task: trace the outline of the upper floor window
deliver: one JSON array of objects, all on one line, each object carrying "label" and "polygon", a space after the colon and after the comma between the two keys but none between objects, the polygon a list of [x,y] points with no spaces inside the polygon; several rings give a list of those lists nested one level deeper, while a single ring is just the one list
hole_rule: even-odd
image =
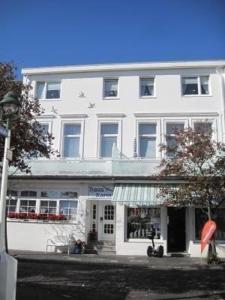
[{"label": "upper floor window", "polygon": [[49,124],[41,123],[40,124],[40,130],[42,131],[43,135],[47,136],[46,135],[48,134],[49,130]]},{"label": "upper floor window", "polygon": [[60,82],[37,82],[36,91],[36,95],[38,99],[56,99],[60,98]]},{"label": "upper floor window", "polygon": [[182,80],[182,89],[183,95],[208,95],[209,93],[209,76],[195,76],[191,77],[183,77]]},{"label": "upper floor window", "polygon": [[81,125],[79,124],[64,124],[63,136],[63,157],[73,158],[81,156],[80,155],[80,143]]},{"label": "upper floor window", "polygon": [[80,141],[81,125],[79,124],[64,124],[63,137],[64,135],[63,142],[64,140],[63,147],[63,156],[66,157],[79,157],[80,155]]},{"label": "upper floor window", "polygon": [[205,134],[210,133],[212,130],[212,123],[208,122],[195,122],[194,125],[194,130],[197,132]]},{"label": "upper floor window", "polygon": [[167,154],[168,157],[173,157],[175,153],[176,145],[177,145],[175,136],[176,132],[177,132],[184,129],[184,123],[167,123],[166,126],[166,143],[168,148],[169,148],[166,154]]},{"label": "upper floor window", "polygon": [[118,95],[118,79],[105,79],[104,82],[104,96],[105,98],[110,97],[117,97]]},{"label": "upper floor window", "polygon": [[153,96],[154,94],[154,78],[141,78],[140,80],[141,96],[142,97],[149,96]]},{"label": "upper floor window", "polygon": [[139,124],[139,154],[141,157],[150,158],[155,158],[156,156],[156,124],[146,123],[141,123],[143,124]]},{"label": "upper floor window", "polygon": [[113,145],[117,145],[118,131],[118,124],[116,123],[103,123],[105,124],[101,124],[100,141],[100,156],[103,157],[112,157],[112,155]]}]

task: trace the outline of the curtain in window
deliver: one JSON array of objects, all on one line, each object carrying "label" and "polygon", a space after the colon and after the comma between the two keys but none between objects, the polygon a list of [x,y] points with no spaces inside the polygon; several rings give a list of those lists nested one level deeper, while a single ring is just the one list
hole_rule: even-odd
[{"label": "curtain in window", "polygon": [[143,157],[150,158],[154,158],[156,155],[156,138],[154,137],[142,137],[140,140],[140,156]]},{"label": "curtain in window", "polygon": [[197,77],[192,77],[194,78],[189,77],[191,78],[183,78],[183,93],[184,95],[193,94],[198,94],[198,84]]},{"label": "curtain in window", "polygon": [[78,157],[80,156],[79,152],[80,138],[78,137],[64,137],[64,157]]},{"label": "curtain in window", "polygon": [[117,137],[108,137],[102,136],[101,145],[101,157],[112,157],[112,154],[113,144],[117,145]]},{"label": "curtain in window", "polygon": [[45,97],[45,83],[43,82],[37,82],[36,93],[36,97],[39,99],[44,99]]},{"label": "curtain in window", "polygon": [[200,79],[201,83],[201,94],[209,94],[208,79],[208,78],[206,75],[205,77],[201,77]]}]

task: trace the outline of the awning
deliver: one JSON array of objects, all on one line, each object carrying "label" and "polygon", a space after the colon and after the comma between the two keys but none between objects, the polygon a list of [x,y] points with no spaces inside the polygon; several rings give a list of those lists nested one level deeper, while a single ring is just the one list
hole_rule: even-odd
[{"label": "awning", "polygon": [[112,200],[112,202],[129,206],[157,206],[162,204],[162,201],[158,198],[156,196],[159,191],[159,188],[155,186],[148,184],[116,184],[114,190]]}]

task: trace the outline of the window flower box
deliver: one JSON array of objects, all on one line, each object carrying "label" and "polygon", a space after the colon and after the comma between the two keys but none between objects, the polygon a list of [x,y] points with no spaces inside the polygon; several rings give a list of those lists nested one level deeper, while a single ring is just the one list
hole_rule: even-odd
[{"label": "window flower box", "polygon": [[61,214],[58,215],[54,214],[50,214],[42,213],[38,214],[34,213],[18,212],[20,213],[13,212],[9,212],[7,216],[8,218],[13,219],[33,220],[54,221],[62,221],[67,220],[67,217],[65,215]]}]

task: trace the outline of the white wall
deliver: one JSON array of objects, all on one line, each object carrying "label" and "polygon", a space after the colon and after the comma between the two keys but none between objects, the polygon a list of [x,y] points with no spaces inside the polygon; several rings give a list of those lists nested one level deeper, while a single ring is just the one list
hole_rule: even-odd
[{"label": "white wall", "polygon": [[[52,118],[39,119],[43,122],[49,121],[52,125],[53,134],[55,138],[54,144],[57,149],[61,150],[62,120],[68,122],[73,121],[84,122],[84,150],[83,157],[88,158],[92,158],[97,157],[98,143],[98,121],[102,119],[109,120],[117,120],[122,122],[122,151],[127,157],[132,157],[133,153],[133,141],[136,134],[135,129],[137,118],[134,113],[144,114],[149,113],[147,117],[139,117],[139,119],[156,120],[154,114],[158,114],[157,119],[160,119],[162,125],[165,119],[171,118],[175,119],[179,116],[187,121],[191,126],[191,119],[199,118],[208,119],[213,117],[216,121],[217,131],[221,133],[221,125],[223,112],[221,99],[223,98],[220,74],[217,74],[215,68],[192,68],[188,69],[183,69],[130,71],[93,72],[50,75],[34,75],[30,76],[31,83],[35,86],[35,81],[53,80],[62,80],[61,96],[61,100],[41,100],[41,104],[45,110],[46,115],[52,115]],[[188,96],[182,96],[181,89],[181,76],[207,75],[210,74],[210,95]],[[119,78],[119,91],[118,99],[107,100],[103,98],[103,79],[112,77]],[[155,77],[155,96],[143,99],[139,94],[139,77]],[[115,113],[125,115],[122,117],[115,117]],[[80,92],[84,92],[84,98],[79,97]],[[52,113],[52,105],[58,113]],[[89,109],[89,103],[93,103],[94,107]],[[97,115],[99,114],[105,114],[105,118]],[[161,125],[160,134],[162,135],[162,127]],[[71,116],[71,114],[76,114],[76,116]]]}]

